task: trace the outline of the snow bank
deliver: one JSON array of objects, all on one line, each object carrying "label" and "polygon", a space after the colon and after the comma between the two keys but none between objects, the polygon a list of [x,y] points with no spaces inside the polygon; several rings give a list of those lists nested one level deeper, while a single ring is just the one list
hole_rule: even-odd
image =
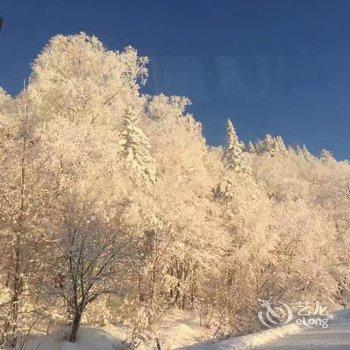
[{"label": "snow bank", "polygon": [[64,331],[59,332],[53,335],[35,339],[29,341],[26,345],[23,350],[122,350],[126,349],[125,345],[121,341],[110,334],[100,329],[92,328],[82,328],[78,335],[76,343],[65,342],[61,342],[62,336],[63,338]]},{"label": "snow bank", "polygon": [[208,349],[213,350],[222,350],[226,349],[235,350],[242,350],[249,349],[255,346],[261,345],[286,336],[293,334],[300,333],[303,329],[297,325],[293,323],[288,325],[279,327],[272,329],[267,330],[257,333],[247,335],[235,338],[230,338],[226,340],[218,342],[204,343],[181,348],[181,349],[185,350],[204,350]]},{"label": "snow bank", "polygon": [[[189,314],[187,318],[180,314],[172,314],[162,328],[158,329],[157,335],[160,341],[163,350],[173,349],[184,350],[244,350],[251,349],[257,346],[269,343],[277,339],[302,332],[303,328],[294,323],[287,325],[235,338],[230,338],[220,341],[202,342],[192,345],[185,345],[205,338],[209,334],[204,334],[202,329],[197,324]],[[82,328],[78,335],[77,343],[73,344],[68,342],[63,342],[65,331],[64,329],[51,335],[31,339],[26,345],[23,350],[123,350],[127,348],[121,339],[125,339],[126,335],[126,331],[122,327],[110,326],[107,331],[96,328]],[[328,316],[331,321],[350,319],[350,309],[334,312]],[[139,350],[155,349],[155,343],[153,338],[140,344]]]},{"label": "snow bank", "polygon": [[[204,350],[208,349],[213,350],[222,350],[226,349],[235,350],[242,350],[251,349],[257,346],[269,343],[277,339],[282,338],[289,335],[296,334],[301,332],[305,329],[292,322],[291,324],[284,326],[259,332],[235,338],[230,338],[226,340],[217,342],[216,341],[198,344],[181,348],[181,349],[185,350]],[[347,309],[334,312],[328,316],[328,319],[332,321],[350,319],[350,309]]]},{"label": "snow bank", "polygon": [[350,319],[350,309],[343,309],[345,310],[336,311],[329,315],[329,319],[333,321],[340,320]]}]

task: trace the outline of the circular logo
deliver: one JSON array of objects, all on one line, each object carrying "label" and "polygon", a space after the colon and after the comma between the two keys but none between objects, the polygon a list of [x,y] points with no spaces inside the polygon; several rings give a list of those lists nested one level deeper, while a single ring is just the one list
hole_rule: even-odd
[{"label": "circular logo", "polygon": [[271,328],[275,326],[285,325],[291,322],[293,317],[292,309],[286,304],[282,302],[278,301],[278,306],[272,307],[270,302],[265,300],[259,299],[260,304],[265,310],[259,312],[258,317],[261,323],[268,328]]}]

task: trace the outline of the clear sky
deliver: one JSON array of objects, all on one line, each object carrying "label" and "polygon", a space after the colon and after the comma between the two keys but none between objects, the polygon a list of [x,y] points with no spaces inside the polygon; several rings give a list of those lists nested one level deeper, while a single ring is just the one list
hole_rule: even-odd
[{"label": "clear sky", "polygon": [[22,88],[23,80],[30,74],[30,64],[51,36],[59,33],[71,34],[83,31],[95,35],[111,49],[121,49],[129,44],[137,48],[140,54],[150,57],[150,77],[144,91],[153,94],[163,92],[167,94],[188,96],[193,102],[190,110],[203,125],[205,135],[209,143],[215,145],[223,143],[226,117],[231,117],[241,138],[245,140],[261,138],[265,134],[280,135],[290,144],[305,143],[314,153],[325,147],[333,152],[338,159],[349,159],[350,139],[350,0],[241,0],[161,0],[0,0],[0,13],[4,18],[4,27],[0,37],[0,86],[14,95]]}]

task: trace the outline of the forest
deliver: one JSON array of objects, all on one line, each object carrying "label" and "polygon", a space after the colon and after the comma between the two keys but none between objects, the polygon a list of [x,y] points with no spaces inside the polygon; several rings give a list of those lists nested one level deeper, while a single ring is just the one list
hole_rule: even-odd
[{"label": "forest", "polygon": [[260,306],[259,299],[292,303],[301,300],[318,300],[331,305],[342,305],[349,286],[350,200],[350,165],[348,161],[337,161],[329,151],[323,150],[316,157],[303,145],[286,145],[280,136],[267,135],[262,139],[243,143],[237,136],[233,118],[227,121],[227,143],[219,147],[209,146],[202,133],[202,126],[186,109],[190,102],[189,98],[163,95],[149,96],[140,92],[148,77],[147,58],[139,56],[134,48],[128,47],[119,52],[109,50],[95,37],[83,34],[53,37],[33,63],[30,78],[21,92],[13,98],[0,88],[0,345],[9,347],[17,347],[33,334],[50,333],[65,326],[64,339],[74,343],[81,326],[126,323],[131,329],[127,344],[131,349],[173,309],[197,314],[201,326],[210,328],[212,337],[248,333],[258,329],[256,318]]}]

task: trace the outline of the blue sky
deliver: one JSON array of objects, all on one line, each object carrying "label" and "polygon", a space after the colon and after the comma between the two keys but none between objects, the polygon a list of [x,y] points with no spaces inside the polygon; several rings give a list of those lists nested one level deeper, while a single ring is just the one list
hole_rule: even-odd
[{"label": "blue sky", "polygon": [[51,36],[59,33],[71,34],[83,31],[97,36],[111,49],[121,49],[129,44],[137,48],[141,55],[150,56],[150,77],[144,91],[152,94],[161,93],[187,96],[193,101],[190,110],[203,125],[204,133],[209,143],[215,145],[224,143],[226,118],[231,117],[242,140],[255,140],[267,133],[282,136],[288,144],[305,143],[314,153],[325,147],[333,152],[338,159],[349,159],[350,139],[350,1],[328,0],[241,0],[164,0],[160,1],[112,0],[0,0],[0,12],[5,22],[0,38],[0,85],[13,95],[22,88],[23,80],[30,74],[30,64]]}]

